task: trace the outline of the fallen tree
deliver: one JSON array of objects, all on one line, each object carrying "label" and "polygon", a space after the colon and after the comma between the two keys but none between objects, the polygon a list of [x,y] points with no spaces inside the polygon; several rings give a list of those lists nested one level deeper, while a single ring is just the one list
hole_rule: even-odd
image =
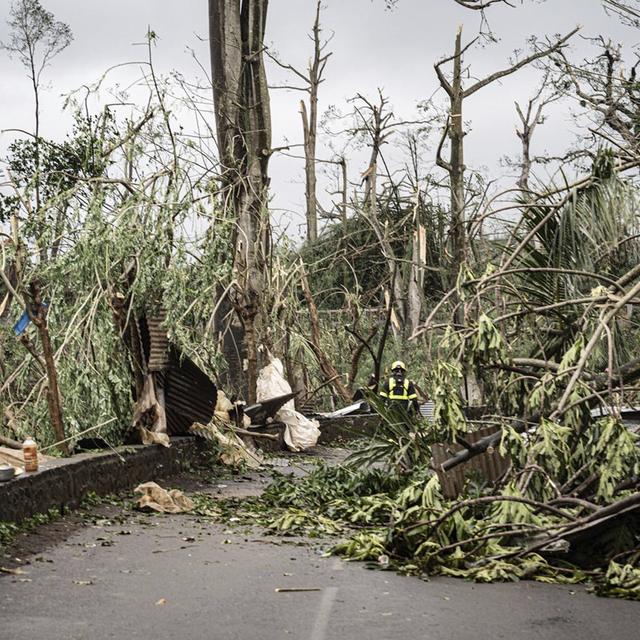
[{"label": "fallen tree", "polygon": [[[461,272],[454,295],[446,296],[438,306],[466,322],[450,324],[435,323],[436,308],[414,340],[428,350],[435,342],[439,358],[429,366],[435,422],[428,425],[378,406],[382,424],[352,457],[353,466],[345,470],[322,470],[297,485],[284,485],[266,496],[285,511],[271,525],[283,531],[314,526],[348,536],[334,548],[336,553],[417,574],[462,576],[480,581],[531,579],[559,582],[588,582],[598,594],[640,599],[640,451],[637,433],[621,420],[620,407],[637,405],[640,359],[635,348],[639,333],[635,310],[640,301],[640,268],[635,186],[619,175],[620,162],[607,152],[597,158],[592,174],[568,190],[552,189],[520,205],[521,217],[511,236],[494,247],[478,278],[467,267]],[[471,473],[457,499],[445,498],[441,479],[460,465],[492,449],[509,461],[508,469],[492,482]],[[484,403],[470,412],[460,388],[466,375],[478,380]],[[463,447],[434,469],[430,447],[440,442],[458,443]],[[466,432],[491,426],[495,431],[473,443]],[[458,315],[451,300],[466,308]],[[382,473],[371,464],[384,465]]]}]

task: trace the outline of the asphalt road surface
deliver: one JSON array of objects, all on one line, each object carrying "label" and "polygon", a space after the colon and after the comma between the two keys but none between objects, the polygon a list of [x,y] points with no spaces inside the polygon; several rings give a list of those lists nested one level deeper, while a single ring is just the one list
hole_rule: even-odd
[{"label": "asphalt road surface", "polygon": [[[390,572],[366,570],[365,565],[322,556],[324,548],[318,541],[271,537],[256,529],[231,529],[187,515],[144,516],[122,511],[118,505],[101,506],[88,516],[50,525],[23,539],[10,557],[0,558],[0,566],[18,567],[23,573],[0,575],[0,640],[146,639],[161,640],[284,640],[392,640],[480,640],[487,639],[638,640],[640,636],[640,603],[598,598],[580,588],[527,583],[480,585],[453,579],[436,578],[428,582]],[[254,493],[264,486],[257,482],[225,481],[226,487],[204,487],[214,493],[241,495]]]}]

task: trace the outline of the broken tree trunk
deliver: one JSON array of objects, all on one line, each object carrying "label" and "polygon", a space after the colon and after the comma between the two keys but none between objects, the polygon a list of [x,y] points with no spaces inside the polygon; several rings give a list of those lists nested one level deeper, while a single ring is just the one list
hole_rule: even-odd
[{"label": "broken tree trunk", "polygon": [[309,61],[308,72],[306,77],[299,73],[308,83],[309,103],[308,108],[304,101],[301,101],[301,112],[303,127],[305,163],[305,188],[307,227],[307,239],[311,242],[316,242],[318,234],[318,224],[316,190],[316,153],[318,106],[318,93],[326,63],[331,54],[322,55],[326,43],[322,44],[320,36],[321,32],[320,22],[321,0],[317,1],[315,18],[312,30],[314,47],[313,58]]},{"label": "broken tree trunk", "polygon": [[365,184],[364,205],[367,219],[375,234],[388,267],[389,274],[392,280],[391,284],[393,304],[397,322],[392,323],[394,331],[397,335],[406,329],[405,316],[405,296],[403,290],[401,278],[396,277],[398,266],[398,260],[391,241],[388,236],[388,226],[383,227],[380,222],[379,215],[377,187],[378,163],[381,152],[381,148],[390,134],[390,122],[394,113],[385,110],[388,102],[380,91],[378,104],[374,104],[361,95],[357,96],[370,113],[370,123],[366,129],[371,138],[371,153],[368,167],[363,176]]},{"label": "broken tree trunk", "polygon": [[426,259],[426,231],[423,225],[418,223],[413,233],[412,244],[412,256],[409,277],[407,296],[406,313],[407,335],[410,336],[418,329],[423,305],[424,275],[424,266]]}]

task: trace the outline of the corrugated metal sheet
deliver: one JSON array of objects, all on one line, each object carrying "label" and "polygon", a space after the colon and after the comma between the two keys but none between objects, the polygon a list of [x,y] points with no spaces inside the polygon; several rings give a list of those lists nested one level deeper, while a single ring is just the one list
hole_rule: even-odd
[{"label": "corrugated metal sheet", "polygon": [[427,420],[432,421],[433,419],[435,404],[433,401],[428,401],[420,405],[419,409],[421,417],[427,418]]},{"label": "corrugated metal sheet", "polygon": [[169,365],[169,342],[167,333],[163,326],[167,314],[162,310],[151,316],[146,317],[149,340],[148,364],[147,367],[149,372],[157,372],[166,370]]},{"label": "corrugated metal sheet", "polygon": [[[444,496],[453,500],[460,492],[464,486],[466,476],[471,472],[476,471],[489,483],[495,482],[505,473],[509,465],[509,460],[500,455],[497,449],[491,449],[486,452],[477,456],[466,462],[446,472],[437,470]],[[437,444],[432,447],[432,459],[434,467],[438,469],[440,465],[457,452],[463,449],[462,445],[454,444]],[[472,445],[483,437],[496,433],[496,428],[492,426],[464,434],[465,439]]]},{"label": "corrugated metal sheet", "polygon": [[142,316],[138,322],[147,372],[154,373],[157,394],[160,401],[164,403],[167,420],[167,430],[170,435],[185,435],[194,422],[208,423],[213,415],[217,399],[217,386],[190,359],[182,355],[170,344],[166,331],[162,326],[166,316],[165,311],[158,311],[152,316]]},{"label": "corrugated metal sheet", "polygon": [[213,415],[217,399],[217,386],[189,359],[179,355],[175,349],[170,348],[168,359],[168,369],[156,375],[157,386],[164,394],[164,400],[167,417],[167,430],[170,435],[183,435],[187,433],[189,427],[195,422],[208,423]]}]

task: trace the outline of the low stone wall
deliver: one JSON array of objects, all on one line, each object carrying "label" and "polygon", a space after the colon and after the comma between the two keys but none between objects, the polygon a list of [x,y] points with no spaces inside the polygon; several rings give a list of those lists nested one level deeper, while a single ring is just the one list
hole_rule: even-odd
[{"label": "low stone wall", "polygon": [[[308,416],[312,418],[318,420],[321,433],[318,444],[326,445],[341,441],[347,441],[355,438],[366,437],[375,431],[380,419],[377,414],[361,414],[335,418],[324,418],[320,416]],[[278,423],[259,430],[259,432],[277,436],[277,439],[273,440],[257,437],[253,443],[263,451],[273,453],[287,449],[284,439],[284,427]]]},{"label": "low stone wall", "polygon": [[194,437],[176,437],[171,439],[172,447],[138,445],[119,448],[113,452],[87,453],[64,459],[56,459],[48,462],[37,473],[23,474],[7,482],[0,483],[0,522],[18,522],[35,514],[45,512],[53,508],[77,507],[87,494],[105,495],[131,488],[143,482],[173,475],[181,471],[185,464],[198,456],[200,449]]}]

